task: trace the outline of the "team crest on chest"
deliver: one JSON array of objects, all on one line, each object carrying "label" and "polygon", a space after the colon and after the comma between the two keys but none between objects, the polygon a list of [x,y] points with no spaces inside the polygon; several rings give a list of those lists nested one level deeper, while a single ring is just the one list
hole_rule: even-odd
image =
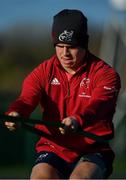
[{"label": "team crest on chest", "polygon": [[84,86],[85,88],[89,88],[90,80],[90,79],[85,77],[85,78],[82,79],[80,83],[80,87]]}]

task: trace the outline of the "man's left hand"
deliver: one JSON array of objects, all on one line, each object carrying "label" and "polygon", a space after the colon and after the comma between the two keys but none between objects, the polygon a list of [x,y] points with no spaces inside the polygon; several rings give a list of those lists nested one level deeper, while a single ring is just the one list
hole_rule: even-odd
[{"label": "man's left hand", "polygon": [[64,124],[64,127],[60,127],[59,129],[61,133],[61,134],[65,134],[73,132],[76,132],[78,128],[79,124],[75,117],[71,116],[70,116],[68,117],[67,117],[62,120],[62,124]]}]

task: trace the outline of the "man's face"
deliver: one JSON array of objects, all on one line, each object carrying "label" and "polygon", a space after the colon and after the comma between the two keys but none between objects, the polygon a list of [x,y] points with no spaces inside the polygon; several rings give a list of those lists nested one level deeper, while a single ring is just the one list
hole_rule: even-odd
[{"label": "man's face", "polygon": [[55,48],[56,48],[56,53],[59,60],[62,66],[65,70],[69,72],[69,71],[73,72],[71,71],[76,71],[78,67],[82,64],[82,62],[84,59],[85,54],[85,50],[80,47],[74,47],[70,45],[61,43],[59,44],[57,44]]}]

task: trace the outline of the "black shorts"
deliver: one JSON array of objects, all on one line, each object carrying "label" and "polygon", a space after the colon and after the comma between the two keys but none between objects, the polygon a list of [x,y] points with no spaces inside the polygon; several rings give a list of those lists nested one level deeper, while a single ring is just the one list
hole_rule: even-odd
[{"label": "black shorts", "polygon": [[106,154],[96,153],[87,154],[80,157],[79,159],[72,163],[69,163],[63,159],[59,157],[59,156],[52,152],[48,152],[44,151],[44,152],[37,153],[36,156],[35,165],[39,163],[47,163],[51,165],[55,168],[57,169],[57,171],[61,178],[66,179],[69,177],[75,167],[79,162],[86,161],[95,163],[102,169],[104,176],[104,178],[108,178],[112,172],[112,167],[111,163],[108,162],[110,161],[106,161]]}]

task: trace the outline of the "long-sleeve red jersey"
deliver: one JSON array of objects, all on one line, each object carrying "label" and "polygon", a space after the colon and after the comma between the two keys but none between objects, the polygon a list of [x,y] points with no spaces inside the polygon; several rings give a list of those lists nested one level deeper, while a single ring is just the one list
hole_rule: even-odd
[{"label": "long-sleeve red jersey", "polygon": [[[80,124],[84,131],[93,133],[100,136],[114,136],[113,124],[112,120],[115,112],[116,104],[117,99],[120,88],[120,78],[117,72],[111,67],[102,60],[95,56],[88,51],[83,64],[70,79],[69,82],[65,72],[58,59],[56,55],[53,56],[49,59],[43,62],[30,73],[24,80],[21,93],[17,100],[13,102],[9,108],[8,113],[12,111],[17,111],[21,116],[28,117],[33,111],[40,102],[43,115],[43,119],[46,121],[62,121],[64,117],[70,116],[74,116]],[[107,151],[111,151],[111,150],[108,144],[101,144],[89,138],[78,135],[62,135],[58,128],[50,127],[46,127],[42,125],[36,125],[37,128],[51,135],[52,137],[50,140],[45,137],[41,137],[36,145],[36,151],[38,152],[46,150],[54,152],[64,159],[69,162],[73,162],[77,157],[83,153],[98,152]]]}]

